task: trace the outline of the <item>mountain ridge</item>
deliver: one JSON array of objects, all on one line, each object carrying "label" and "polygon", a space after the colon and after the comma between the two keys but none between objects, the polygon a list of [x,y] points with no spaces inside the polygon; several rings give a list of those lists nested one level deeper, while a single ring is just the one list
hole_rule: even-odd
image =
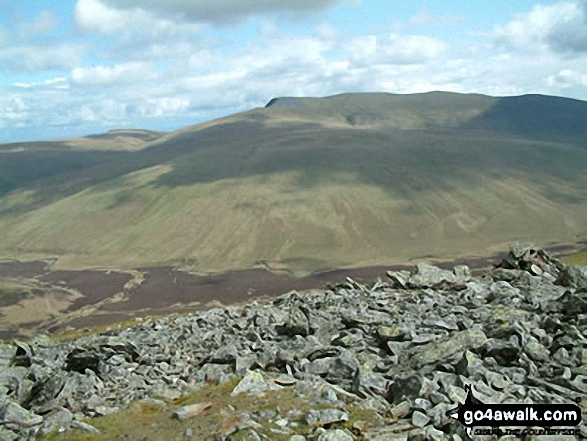
[{"label": "mountain ridge", "polygon": [[318,269],[397,263],[421,254],[455,258],[474,248],[479,255],[516,240],[534,240],[540,244],[575,241],[587,234],[583,220],[587,214],[586,142],[587,126],[587,103],[564,98],[535,96],[499,98],[476,94],[434,92],[414,95],[372,94],[344,94],[321,98],[286,98],[305,105],[285,106],[273,104],[169,133],[137,131],[155,139],[145,141],[134,136],[135,145],[125,144],[130,136],[96,135],[87,142],[108,142],[108,146],[35,143],[18,151],[0,147],[0,226],[6,233],[0,240],[0,257],[27,259],[58,257],[61,267],[132,267],[190,261],[194,270],[213,271],[253,267],[259,261],[305,273]]}]

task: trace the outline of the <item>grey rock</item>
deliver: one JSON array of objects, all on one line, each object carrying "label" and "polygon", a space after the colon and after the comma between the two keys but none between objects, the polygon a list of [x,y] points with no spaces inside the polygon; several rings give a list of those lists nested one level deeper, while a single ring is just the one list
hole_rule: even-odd
[{"label": "grey rock", "polygon": [[14,340],[15,350],[10,364],[13,366],[17,366],[28,367],[32,365],[33,361],[34,351],[32,346],[28,343]]},{"label": "grey rock", "polygon": [[435,427],[443,427],[449,424],[453,421],[449,415],[450,411],[457,408],[456,404],[439,403],[427,412],[427,416],[431,417],[432,423]]},{"label": "grey rock", "polygon": [[54,412],[49,415],[44,417],[42,432],[47,433],[55,431],[56,432],[63,432],[69,428],[73,420],[73,415],[68,409],[64,408],[54,409]]},{"label": "grey rock", "polygon": [[246,375],[232,391],[230,395],[236,395],[244,392],[254,394],[262,394],[267,391],[278,390],[282,389],[283,387],[267,380],[262,374],[257,371],[247,371]]},{"label": "grey rock", "polygon": [[14,432],[10,430],[5,429],[1,427],[0,428],[0,439],[7,441],[13,441],[17,440],[22,439],[21,437]]},{"label": "grey rock", "polygon": [[368,396],[377,395],[383,395],[387,392],[389,385],[389,380],[385,379],[382,375],[374,373],[363,368],[359,367],[355,372],[353,383],[352,391],[356,394],[365,398]]},{"label": "grey rock", "polygon": [[423,346],[412,349],[406,353],[406,361],[411,363],[416,368],[426,365],[435,364],[445,361],[450,361],[452,356],[467,349],[476,349],[486,344],[487,338],[481,329],[477,328],[473,329],[457,332],[444,339],[427,344]]},{"label": "grey rock", "polygon": [[308,318],[301,308],[295,306],[290,309],[289,314],[288,320],[285,327],[286,334],[293,336],[297,335],[306,336],[309,334],[309,322]]},{"label": "grey rock", "polygon": [[470,268],[466,265],[459,265],[454,267],[453,272],[458,280],[465,281],[467,281],[471,279],[471,273]]},{"label": "grey rock", "polygon": [[25,409],[15,402],[9,401],[0,405],[0,421],[4,421],[7,424],[13,424],[25,427],[32,427],[40,425],[43,421],[43,417],[35,414]]},{"label": "grey rock", "polygon": [[442,431],[435,428],[435,427],[430,426],[426,428],[426,438],[427,440],[436,441],[444,441],[448,439],[447,435]]},{"label": "grey rock", "polygon": [[456,276],[453,272],[441,269],[434,266],[423,263],[419,263],[410,278],[408,284],[413,287],[418,288],[423,288],[432,287],[446,281],[451,282],[456,280]]},{"label": "grey rock", "polygon": [[417,410],[413,412],[412,417],[412,423],[417,427],[423,427],[430,421],[430,417],[429,417],[424,413],[418,410]]},{"label": "grey rock", "polygon": [[318,437],[318,441],[353,441],[355,438],[351,434],[346,431],[338,429],[330,430],[322,434]]},{"label": "grey rock", "polygon": [[375,415],[385,415],[391,411],[391,406],[383,397],[379,396],[373,396],[361,401],[360,403],[356,405],[359,408],[367,410],[373,411]]},{"label": "grey rock", "polygon": [[411,404],[410,402],[406,400],[399,403],[392,407],[389,411],[390,414],[394,420],[399,420],[409,415],[409,414],[411,410]]},{"label": "grey rock", "polygon": [[390,402],[397,403],[404,402],[406,397],[417,397],[424,383],[424,378],[421,374],[409,372],[410,373],[397,376],[390,385],[387,396]]},{"label": "grey rock", "polygon": [[425,429],[421,428],[417,428],[412,430],[409,432],[409,440],[412,441],[412,440],[419,441],[426,441],[427,439],[427,434]]},{"label": "grey rock", "polygon": [[245,375],[247,371],[254,367],[258,358],[253,354],[245,356],[237,356],[235,360],[235,373],[238,375]]},{"label": "grey rock", "polygon": [[420,410],[424,412],[431,408],[431,402],[426,399],[420,398],[416,398],[413,405],[414,409]]},{"label": "grey rock", "polygon": [[569,383],[572,387],[574,389],[584,394],[587,394],[587,375],[577,375],[573,380],[569,381]]},{"label": "grey rock", "polygon": [[402,341],[406,339],[406,330],[402,329],[397,325],[393,325],[389,326],[379,326],[377,329],[377,336],[380,342],[385,343],[392,341]]},{"label": "grey rock", "polygon": [[562,268],[556,281],[556,283],[561,285],[565,287],[581,290],[587,289],[587,270],[585,267],[575,266],[567,266]]},{"label": "grey rock", "polygon": [[220,365],[209,363],[207,363],[199,369],[198,374],[200,381],[207,381],[211,382],[215,384],[223,384],[229,381],[234,376],[233,371],[231,367],[227,365]]},{"label": "grey rock", "polygon": [[323,409],[321,410],[311,410],[304,415],[304,419],[308,425],[313,426],[311,427],[322,426],[337,422],[348,421],[349,417],[348,412],[337,409]]},{"label": "grey rock", "polygon": [[410,278],[410,271],[388,271],[387,276],[391,279],[393,287],[402,289],[406,289],[408,286],[408,282]]},{"label": "grey rock", "polygon": [[448,396],[453,403],[464,404],[465,401],[467,397],[467,392],[463,389],[457,386],[451,385],[446,388],[447,397]]},{"label": "grey rock", "polygon": [[545,362],[549,360],[550,356],[550,351],[542,345],[533,337],[529,337],[528,340],[524,346],[524,350],[529,357],[533,360],[537,362]]},{"label": "grey rock", "polygon": [[[316,407],[306,417],[318,426],[348,419],[344,406],[348,403],[373,414],[373,422],[382,426],[388,417],[391,427],[357,427],[368,439],[386,439],[467,439],[463,428],[447,414],[466,398],[465,388],[472,385],[476,397],[486,402],[522,402],[565,403],[587,393],[587,292],[583,286],[584,270],[571,268],[533,246],[514,246],[505,261],[482,277],[472,277],[464,266],[448,271],[422,264],[412,271],[389,272],[391,283],[377,282],[369,287],[350,279],[328,289],[301,293],[291,292],[267,302],[252,302],[244,307],[228,306],[181,316],[145,320],[128,329],[114,330],[68,342],[55,342],[43,336],[13,345],[0,345],[0,409],[21,412],[21,418],[41,423],[31,428],[8,424],[0,427],[0,438],[28,439],[35,432],[76,425],[84,418],[97,416],[126,407],[130,401],[159,396],[169,400],[194,391],[206,382],[223,383],[244,374],[234,393],[269,393],[285,386]],[[292,434],[302,413],[294,409],[283,416],[280,412],[259,412],[253,416],[262,420],[288,422],[283,428],[272,427],[279,436]],[[252,440],[255,422],[247,415],[249,423],[231,428]],[[326,429],[318,428],[313,438],[328,434]]]},{"label": "grey rock", "polygon": [[99,434],[101,433],[98,429],[91,425],[87,423],[78,421],[73,421],[71,424],[71,428],[79,429],[92,434]]}]

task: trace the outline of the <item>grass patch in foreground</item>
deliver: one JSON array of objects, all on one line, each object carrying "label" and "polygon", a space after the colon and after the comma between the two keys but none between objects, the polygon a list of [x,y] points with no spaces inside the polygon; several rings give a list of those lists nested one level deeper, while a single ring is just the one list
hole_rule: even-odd
[{"label": "grass patch in foreground", "polygon": [[144,323],[151,320],[151,321],[163,318],[173,318],[186,316],[195,312],[195,310],[181,313],[157,314],[149,315],[145,316],[133,317],[123,320],[94,326],[75,328],[68,328],[55,334],[51,335],[51,338],[57,341],[71,341],[86,337],[113,332],[115,333],[125,329],[132,329],[140,326]]},{"label": "grass patch in foreground", "polygon": [[[332,408],[332,405],[311,405],[312,397],[300,397],[293,388],[285,388],[278,391],[266,392],[264,396],[258,397],[244,393],[234,396],[230,394],[241,378],[237,378],[223,385],[204,385],[200,390],[173,401],[167,401],[167,407],[163,408],[146,401],[139,401],[131,403],[128,408],[117,413],[85,421],[100,430],[101,434],[92,434],[76,429],[63,433],[53,433],[39,439],[66,441],[97,441],[119,439],[131,441],[183,440],[187,439],[208,440],[223,439],[216,436],[227,436],[231,426],[239,422],[242,414],[276,410],[274,417],[257,419],[262,425],[253,429],[260,435],[266,435],[269,439],[279,441],[288,441],[293,434],[310,435],[312,430],[303,420],[303,414],[312,409]],[[374,412],[360,409],[352,405],[346,405],[350,421],[334,424],[332,428],[352,428],[355,422],[362,421],[371,427],[381,424]],[[198,403],[211,403],[211,407],[193,418],[183,421],[172,418],[173,411],[180,407]],[[247,428],[232,433],[227,439],[249,440]],[[281,429],[275,422],[285,417],[289,422],[288,427],[292,433],[280,434]],[[185,434],[191,431],[191,438]]]},{"label": "grass patch in foreground", "polygon": [[[186,431],[191,428],[194,439],[203,440],[212,439],[223,430],[227,430],[232,421],[238,421],[238,413],[279,409],[281,415],[295,408],[308,409],[308,402],[296,396],[292,389],[286,389],[266,394],[262,397],[253,397],[247,394],[229,395],[240,379],[236,379],[223,385],[207,385],[198,391],[168,403],[167,408],[161,408],[151,403],[142,401],[134,402],[126,409],[117,413],[89,420],[87,422],[102,432],[99,436],[75,429],[63,434],[50,434],[44,439],[51,440],[80,440],[93,441],[119,439],[130,440],[186,440]],[[211,407],[194,418],[183,421],[176,420],[172,416],[174,409],[187,405],[208,402],[212,403]],[[270,431],[271,428],[278,429],[277,425],[269,424],[261,429],[256,429],[259,434],[263,433],[276,440],[289,440],[290,436],[281,436]],[[239,439],[246,439],[246,429],[239,432]],[[307,427],[299,428],[308,431]]]},{"label": "grass patch in foreground", "polygon": [[90,327],[81,328],[67,329],[51,336],[51,338],[57,341],[71,341],[86,337],[104,333],[111,331],[119,331],[123,329],[136,327],[142,323],[142,321],[138,321],[134,318],[123,321]]}]

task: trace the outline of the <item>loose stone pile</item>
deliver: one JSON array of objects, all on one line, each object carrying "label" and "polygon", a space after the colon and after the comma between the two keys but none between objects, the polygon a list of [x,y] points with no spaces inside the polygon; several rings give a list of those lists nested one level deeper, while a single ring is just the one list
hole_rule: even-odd
[{"label": "loose stone pile", "polygon": [[[412,439],[468,439],[463,426],[449,415],[466,397],[465,387],[472,385],[476,398],[487,403],[569,403],[587,394],[587,268],[566,266],[541,250],[515,246],[500,266],[475,279],[464,265],[448,271],[421,263],[412,271],[388,272],[390,282],[378,281],[370,288],[350,280],[331,289],[300,294],[292,292],[266,303],[253,302],[243,307],[216,308],[188,316],[144,321],[133,328],[59,343],[44,337],[0,347],[0,440],[32,438],[37,434],[74,427],[95,431],[88,418],[115,412],[136,399],[174,398],[197,389],[204,382],[223,383],[237,376],[244,377],[232,393],[259,393],[289,387],[321,406],[301,416],[315,430],[307,438],[296,435],[295,412],[284,415],[274,412],[252,414],[221,436],[230,439],[262,439],[254,430],[270,418],[293,440]],[[354,423],[352,430],[331,424],[348,420],[347,404],[370,410],[380,424]],[[206,407],[177,410],[173,416],[182,420]]]}]

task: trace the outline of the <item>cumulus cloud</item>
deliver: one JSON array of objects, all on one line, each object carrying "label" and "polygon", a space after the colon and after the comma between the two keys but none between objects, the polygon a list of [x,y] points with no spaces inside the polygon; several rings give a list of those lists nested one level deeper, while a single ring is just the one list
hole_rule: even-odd
[{"label": "cumulus cloud", "polygon": [[88,68],[74,68],[71,72],[71,79],[74,84],[83,85],[103,85],[114,84],[135,83],[139,81],[151,80],[155,78],[156,74],[151,64],[142,62],[130,62],[110,67],[100,66]]},{"label": "cumulus cloud", "polygon": [[0,48],[8,43],[8,42],[10,38],[10,33],[5,29],[1,27],[0,28]]},{"label": "cumulus cloud", "polygon": [[238,21],[252,15],[269,12],[308,12],[322,10],[340,2],[342,0],[297,0],[293,1],[273,0],[181,0],[103,0],[109,5],[122,9],[138,8],[155,11],[159,13],[179,17],[198,22],[221,23]]},{"label": "cumulus cloud", "polygon": [[40,87],[53,87],[59,89],[65,89],[69,87],[67,78],[61,77],[56,78],[48,79],[40,82],[17,82],[13,83],[14,87],[26,89]]},{"label": "cumulus cloud", "polygon": [[127,28],[131,21],[138,15],[144,16],[144,11],[138,11],[134,14],[122,12],[106,6],[98,0],[79,0],[76,5],[74,15],[75,22],[83,29],[97,31],[107,33],[118,31]]},{"label": "cumulus cloud", "polygon": [[43,11],[31,22],[27,22],[20,24],[18,32],[20,36],[25,38],[41,34],[51,34],[57,27],[59,23],[58,17],[52,11]]},{"label": "cumulus cloud", "polygon": [[421,9],[410,19],[410,24],[416,26],[426,26],[445,25],[461,23],[467,20],[465,16],[453,14],[450,14],[442,16],[436,16],[431,13],[426,9]]},{"label": "cumulus cloud", "polygon": [[[28,81],[16,77],[0,96],[0,124],[12,130],[19,125],[27,127],[22,136],[34,132],[31,128],[61,136],[132,126],[153,129],[171,129],[264,105],[275,96],[322,96],[345,92],[381,91],[407,93],[441,90],[506,95],[529,93],[563,94],[587,97],[587,73],[581,53],[581,33],[578,28],[586,13],[587,0],[581,3],[568,0],[548,6],[538,6],[514,17],[510,23],[476,39],[474,48],[465,42],[453,43],[435,37],[430,29],[419,29],[413,35],[405,32],[413,26],[441,25],[457,19],[449,16],[434,16],[422,10],[391,34],[371,29],[368,35],[354,34],[328,23],[317,25],[312,33],[285,26],[276,17],[265,17],[255,21],[259,32],[251,36],[247,27],[246,41],[238,41],[244,34],[219,33],[201,20],[217,23],[259,12],[291,10],[306,11],[327,7],[337,1],[308,2],[258,1],[174,2],[99,0],[76,0],[74,16],[78,31],[69,36],[77,39],[58,42],[56,35],[43,44],[34,45],[29,41],[0,46],[0,70],[8,73],[22,70],[63,69]],[[18,37],[18,26],[11,26],[12,37]],[[220,5],[230,11],[222,15]],[[8,140],[3,129],[0,139]]]},{"label": "cumulus cloud", "polygon": [[28,107],[20,96],[16,95],[9,95],[7,96],[0,96],[0,127],[6,127],[10,125],[22,125],[29,117],[29,111]]},{"label": "cumulus cloud", "polygon": [[159,38],[199,32],[203,26],[158,17],[151,11],[137,7],[130,9],[120,9],[106,4],[99,0],[78,0],[74,13],[74,20],[81,29],[88,31],[96,31],[105,34],[123,32],[129,35],[136,35],[142,37]]},{"label": "cumulus cloud", "polygon": [[546,6],[536,5],[529,13],[519,14],[517,18],[503,27],[496,27],[494,31],[496,42],[503,46],[525,50],[531,50],[550,49],[557,52],[569,54],[587,52],[587,0],[572,2],[561,2]]},{"label": "cumulus cloud", "polygon": [[83,44],[63,42],[52,45],[34,45],[8,46],[4,48],[0,48],[0,71],[11,72],[22,70],[29,71],[37,71],[55,69],[69,69],[82,64],[84,55],[88,50],[88,46]]},{"label": "cumulus cloud", "polygon": [[566,20],[562,20],[554,25],[548,39],[553,48],[564,52],[568,51],[573,52],[587,52],[587,0],[575,5],[575,9],[569,15]]},{"label": "cumulus cloud", "polygon": [[547,79],[547,84],[549,87],[560,88],[568,88],[578,86],[587,87],[587,73],[577,72],[579,71],[568,69],[564,69],[553,75],[550,75]]},{"label": "cumulus cloud", "polygon": [[372,35],[357,37],[351,40],[346,46],[353,64],[360,65],[414,64],[423,63],[438,56],[444,52],[446,46],[442,41],[429,37],[421,35],[401,35],[393,34],[388,36],[380,36]]}]

